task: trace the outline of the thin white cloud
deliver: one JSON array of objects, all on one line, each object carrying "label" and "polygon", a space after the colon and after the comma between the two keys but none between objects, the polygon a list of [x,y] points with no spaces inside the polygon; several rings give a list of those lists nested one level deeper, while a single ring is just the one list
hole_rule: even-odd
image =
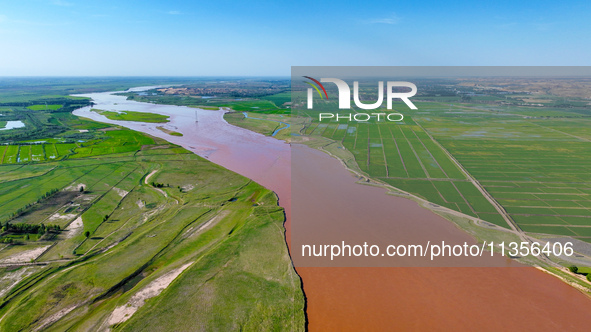
[{"label": "thin white cloud", "polygon": [[169,11],[168,14],[171,15],[180,15],[181,13],[180,11],[172,10],[173,11]]},{"label": "thin white cloud", "polygon": [[397,15],[393,14],[391,16],[387,17],[370,19],[365,21],[365,23],[370,24],[387,24],[392,25],[400,23],[400,19]]}]

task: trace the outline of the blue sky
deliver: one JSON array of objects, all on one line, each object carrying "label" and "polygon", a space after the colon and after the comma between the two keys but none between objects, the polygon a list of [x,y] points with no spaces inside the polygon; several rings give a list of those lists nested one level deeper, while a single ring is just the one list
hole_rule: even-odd
[{"label": "blue sky", "polygon": [[0,76],[39,75],[77,76],[86,75],[146,76],[155,75],[192,76],[233,75],[258,76],[275,75],[288,76],[292,65],[589,65],[591,57],[591,1],[572,1],[567,5],[554,1],[371,1],[364,3],[320,1],[130,1],[24,0],[14,1],[0,0]]}]

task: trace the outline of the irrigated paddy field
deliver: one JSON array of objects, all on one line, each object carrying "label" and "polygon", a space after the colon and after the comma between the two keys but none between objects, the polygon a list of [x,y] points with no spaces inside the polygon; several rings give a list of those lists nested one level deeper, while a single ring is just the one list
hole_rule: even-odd
[{"label": "irrigated paddy field", "polygon": [[508,224],[459,167],[457,163],[474,178],[525,232],[567,236],[591,242],[591,132],[591,111],[571,108],[544,110],[526,108],[428,102],[416,102],[418,111],[404,111],[404,120],[399,122],[377,122],[373,120],[367,123],[349,122],[345,120],[326,122],[310,121],[301,131],[302,135],[319,136],[336,141],[353,154],[358,169],[372,177],[400,189],[423,197],[429,201],[507,228]]}]

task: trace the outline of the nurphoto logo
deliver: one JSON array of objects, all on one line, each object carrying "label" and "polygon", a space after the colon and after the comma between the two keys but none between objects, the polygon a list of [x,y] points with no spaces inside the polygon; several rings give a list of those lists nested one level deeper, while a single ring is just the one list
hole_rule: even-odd
[{"label": "nurphoto logo", "polygon": [[[337,78],[321,78],[320,81],[308,76],[302,76],[313,82],[304,81],[312,87],[307,89],[307,109],[314,109],[314,91],[315,89],[321,100],[325,99],[329,101],[329,96],[323,84],[321,83],[334,83],[338,90],[338,107],[340,110],[347,109],[351,109],[351,87],[344,81]],[[386,108],[392,111],[393,100],[398,99],[402,100],[411,110],[418,110],[409,98],[413,97],[417,92],[417,88],[415,84],[409,82],[399,81],[386,81]],[[364,122],[369,121],[372,117],[376,117],[378,121],[386,120],[389,121],[402,121],[404,117],[401,113],[358,113],[340,114],[336,113],[319,113],[319,120],[328,119],[332,119],[336,120],[345,119],[352,121]],[[384,94],[384,81],[378,81],[378,95],[377,100],[373,103],[365,103],[361,102],[359,90],[359,81],[353,81],[353,100],[357,108],[365,110],[374,110],[383,106]],[[407,88],[411,90],[407,92],[399,92],[400,88]]]}]

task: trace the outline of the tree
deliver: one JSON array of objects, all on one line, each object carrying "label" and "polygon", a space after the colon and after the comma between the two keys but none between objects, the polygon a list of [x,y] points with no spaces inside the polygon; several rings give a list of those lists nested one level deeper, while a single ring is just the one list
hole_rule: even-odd
[{"label": "tree", "polygon": [[89,231],[85,231],[84,234],[85,238],[87,238],[88,239],[90,235],[90,232]]},{"label": "tree", "polygon": [[79,192],[84,192],[84,188],[85,190],[84,186],[80,186]]},{"label": "tree", "polygon": [[574,265],[570,265],[568,269],[571,271],[569,272],[576,273],[574,274],[578,273],[578,267]]}]

